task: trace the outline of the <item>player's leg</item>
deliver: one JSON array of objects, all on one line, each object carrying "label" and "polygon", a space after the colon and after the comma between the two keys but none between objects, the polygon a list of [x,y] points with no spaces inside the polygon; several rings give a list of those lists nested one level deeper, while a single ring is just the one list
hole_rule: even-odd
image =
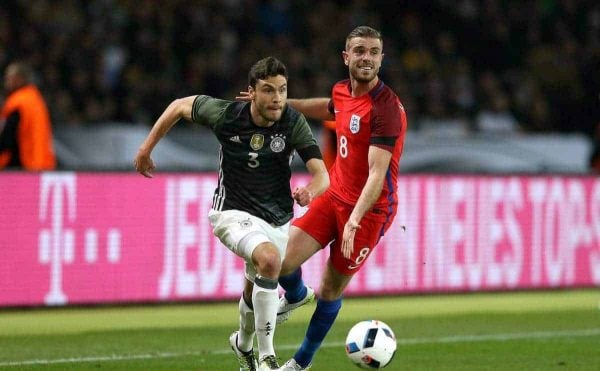
[{"label": "player's leg", "polygon": [[254,311],[252,303],[252,295],[254,286],[253,282],[246,279],[244,290],[239,302],[240,326],[237,342],[238,349],[246,352],[252,349],[255,333],[255,324]]},{"label": "player's leg", "polygon": [[[339,238],[331,244],[329,260],[321,281],[320,292],[320,297],[308,327],[305,338],[301,346],[294,356],[294,361],[302,368],[309,366],[320,345],[333,324],[341,308],[342,294],[354,275],[362,266],[379,240],[385,225],[384,221],[368,218],[363,218],[361,225],[355,236],[355,248],[350,259],[346,259],[341,252],[341,242]],[[352,211],[348,208],[339,209],[335,210],[340,214],[338,229],[341,236],[343,229],[342,220],[347,220],[347,215]]]},{"label": "player's leg", "polygon": [[337,224],[336,215],[331,212],[334,206],[332,197],[327,191],[325,193],[313,200],[305,214],[296,218],[293,222],[289,232],[289,237],[282,265],[281,276],[286,276],[292,274],[309,258],[324,246],[328,244],[337,235]]},{"label": "player's leg", "polygon": [[[276,246],[270,242],[264,242],[257,245],[252,252],[252,261],[256,269],[257,273],[254,279],[254,287],[252,293],[252,303],[254,307],[254,311],[256,334],[259,352],[259,366],[279,367],[276,362],[273,342],[279,299],[277,278],[279,274],[281,266],[281,259],[280,254]],[[266,363],[266,366],[261,364]]]},{"label": "player's leg", "polygon": [[277,316],[277,323],[281,323],[288,319],[291,311],[305,304],[314,300],[314,290],[306,286],[302,278],[301,264],[322,248],[321,244],[311,236],[298,227],[292,226],[290,230],[290,237],[284,260],[282,264],[281,274],[279,278],[279,283],[285,291],[284,295],[280,300]]},{"label": "player's leg", "polygon": [[333,239],[337,232],[335,215],[331,214],[331,196],[326,193],[312,201],[309,209],[305,214],[294,221],[290,231],[290,235],[279,279],[279,283],[286,292],[280,301],[277,320],[279,324],[287,319],[292,310],[314,300],[314,290],[303,283],[301,265]]},{"label": "player's leg", "polygon": [[254,313],[252,305],[253,282],[246,279],[244,290],[239,302],[239,321],[240,323],[239,330],[234,332],[230,337],[230,344],[238,360],[240,371],[253,371],[257,369],[258,364],[254,354],[253,346],[255,331],[255,324]]},{"label": "player's leg", "polygon": [[294,224],[290,228],[288,244],[282,264],[280,276],[286,276],[292,274],[309,258],[317,252],[322,249],[322,244],[309,234]]},{"label": "player's leg", "polygon": [[[254,318],[254,329],[257,339],[259,351],[259,360],[269,357],[273,367],[277,366],[273,345],[273,336],[278,304],[277,278],[281,269],[282,252],[287,241],[287,226],[274,228],[264,221],[245,212],[235,210],[219,211],[212,210],[209,214],[209,219],[213,227],[213,231],[223,244],[236,254],[244,259],[246,267],[245,275],[247,280],[254,283],[254,285],[247,284],[245,288],[245,300],[240,301],[240,315],[244,317],[246,328],[249,328],[249,322]],[[236,342],[246,348],[253,342],[249,331],[242,335],[243,339],[239,339],[240,333]],[[276,246],[271,240],[278,241]],[[259,370],[261,365],[259,361]]]},{"label": "player's leg", "polygon": [[351,280],[352,275],[342,275],[332,266],[329,260],[322,279],[320,290],[320,297],[317,301],[317,305],[309,324],[303,343],[293,357],[296,363],[303,368],[308,367],[311,363],[314,356],[334,322],[341,308],[343,291]]}]

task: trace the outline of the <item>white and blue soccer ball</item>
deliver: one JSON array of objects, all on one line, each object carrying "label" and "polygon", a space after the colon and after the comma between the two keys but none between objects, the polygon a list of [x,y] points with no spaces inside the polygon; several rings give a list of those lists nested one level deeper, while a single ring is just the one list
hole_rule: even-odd
[{"label": "white and blue soccer ball", "polygon": [[358,323],[353,326],[348,333],[346,340],[346,354],[353,363],[359,367],[369,369],[377,369],[385,367],[390,363],[395,353],[397,347],[395,335],[389,326],[382,321],[374,320],[366,320]]}]

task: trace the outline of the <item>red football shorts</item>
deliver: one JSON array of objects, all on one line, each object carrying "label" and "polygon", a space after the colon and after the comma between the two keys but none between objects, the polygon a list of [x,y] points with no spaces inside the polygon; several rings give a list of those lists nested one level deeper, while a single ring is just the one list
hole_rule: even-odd
[{"label": "red football shorts", "polygon": [[326,192],[311,202],[306,213],[292,222],[293,225],[301,229],[319,242],[323,248],[331,242],[330,249],[330,260],[334,268],[340,273],[346,275],[352,275],[358,271],[392,222],[394,214],[371,211],[364,216],[360,223],[361,228],[355,233],[354,248],[350,259],[346,259],[342,254],[341,249],[344,227],[354,207],[336,199],[330,192]]}]

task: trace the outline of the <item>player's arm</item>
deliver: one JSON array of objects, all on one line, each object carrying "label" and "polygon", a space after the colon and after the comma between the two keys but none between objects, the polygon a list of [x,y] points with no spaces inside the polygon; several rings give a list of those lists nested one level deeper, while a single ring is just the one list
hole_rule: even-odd
[{"label": "player's arm", "polygon": [[306,99],[288,99],[287,102],[290,106],[302,113],[307,117],[314,119],[321,120],[334,120],[335,116],[329,110],[329,106],[330,98],[308,98]]},{"label": "player's arm", "polygon": [[390,151],[371,145],[369,149],[368,157],[369,173],[366,183],[362,190],[358,200],[348,220],[345,225],[343,234],[342,251],[344,257],[350,258],[353,248],[355,231],[360,227],[360,222],[369,209],[370,210],[381,194],[386,175],[392,155]]},{"label": "player's arm", "polygon": [[[313,119],[326,121],[335,119],[334,114],[329,109],[330,98],[324,97],[319,98],[287,99],[287,103],[293,108],[300,112],[305,116]],[[252,98],[249,92],[241,91],[238,96],[234,97],[239,101],[250,102]]]},{"label": "player's arm", "polygon": [[294,190],[292,194],[293,198],[297,201],[299,205],[304,206],[308,205],[312,200],[324,192],[329,186],[329,176],[324,161],[319,158],[312,158],[305,163],[308,171],[312,176],[310,182],[304,187],[299,187]]},{"label": "player's arm", "polygon": [[191,96],[174,100],[165,110],[156,121],[151,130],[138,150],[134,160],[134,164],[136,171],[147,177],[152,177],[152,172],[155,167],[154,163],[151,157],[151,153],[155,146],[178,121],[183,118],[189,121],[191,120],[192,110],[193,104],[196,96]]}]

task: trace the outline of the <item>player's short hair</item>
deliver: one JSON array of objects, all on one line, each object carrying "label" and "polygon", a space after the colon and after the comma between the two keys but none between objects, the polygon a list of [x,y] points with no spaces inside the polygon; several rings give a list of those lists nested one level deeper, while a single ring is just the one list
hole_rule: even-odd
[{"label": "player's short hair", "polygon": [[348,49],[349,41],[354,38],[358,37],[367,38],[372,38],[379,39],[383,43],[382,36],[380,32],[373,28],[368,26],[358,26],[347,35],[345,46],[346,50]]},{"label": "player's short hair", "polygon": [[284,63],[277,59],[273,57],[267,57],[256,62],[251,68],[248,75],[248,85],[255,89],[257,80],[264,80],[270,77],[274,77],[280,75],[284,76],[287,81],[288,77],[287,69]]}]

